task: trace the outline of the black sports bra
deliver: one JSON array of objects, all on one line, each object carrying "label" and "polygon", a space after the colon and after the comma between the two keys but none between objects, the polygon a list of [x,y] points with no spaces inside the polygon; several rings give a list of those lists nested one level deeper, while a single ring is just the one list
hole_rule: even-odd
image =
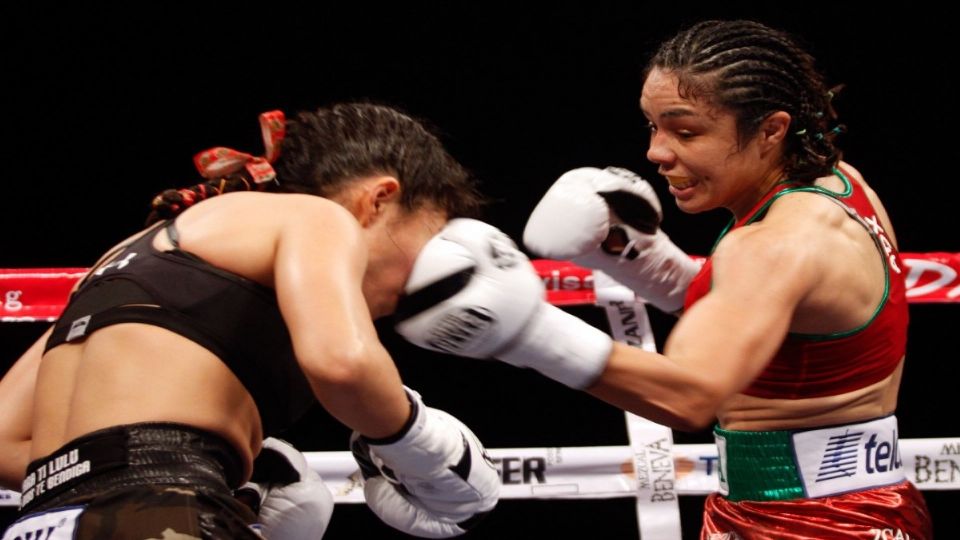
[{"label": "black sports bra", "polygon": [[[261,416],[264,437],[274,434],[288,427],[307,411],[315,401],[312,391],[293,353],[292,343],[279,309],[274,291],[243,277],[215,267],[196,256],[179,248],[179,237],[173,220],[160,224],[137,239],[120,248],[112,259],[91,271],[71,297],[46,344],[46,351],[64,343],[82,340],[100,328],[120,323],[135,322],[160,326],[183,336],[210,350],[228,366],[252,395]],[[153,247],[154,236],[165,230],[176,249],[161,252]]]}]

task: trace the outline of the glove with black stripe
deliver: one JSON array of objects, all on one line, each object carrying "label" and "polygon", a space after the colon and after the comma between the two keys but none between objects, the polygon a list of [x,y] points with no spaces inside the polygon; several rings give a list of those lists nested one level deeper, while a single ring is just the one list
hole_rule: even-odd
[{"label": "glove with black stripe", "polygon": [[410,342],[427,349],[469,358],[495,358],[518,367],[531,368],[550,378],[573,388],[584,389],[595,383],[605,370],[613,346],[610,336],[580,319],[546,302],[543,284],[530,262],[507,235],[490,225],[473,219],[458,218],[452,220],[426,244],[417,257],[394,316],[398,333]]},{"label": "glove with black stripe", "polygon": [[262,448],[254,463],[252,480],[236,491],[236,496],[258,514],[259,522],[258,529],[266,538],[288,540],[319,540],[327,530],[334,508],[334,501],[331,493],[318,474],[310,468],[304,455],[287,442],[272,437],[263,440]]},{"label": "glove with black stripe", "polygon": [[476,436],[460,421],[446,412],[425,406],[417,393],[407,389],[411,405],[411,419],[398,434],[387,439],[370,439],[355,432],[351,438],[351,449],[364,477],[364,494],[368,507],[385,523],[408,534],[426,538],[446,538],[463,534],[494,508],[499,498],[500,477]]},{"label": "glove with black stripe", "polygon": [[572,170],[562,175],[547,192],[530,216],[524,232],[524,244],[539,256],[562,260],[569,260],[586,267],[601,270],[665,312],[672,313],[682,309],[687,287],[701,267],[676,246],[660,228],[662,217],[661,205],[653,188],[646,180],[628,170],[612,167],[601,169],[585,167]]}]

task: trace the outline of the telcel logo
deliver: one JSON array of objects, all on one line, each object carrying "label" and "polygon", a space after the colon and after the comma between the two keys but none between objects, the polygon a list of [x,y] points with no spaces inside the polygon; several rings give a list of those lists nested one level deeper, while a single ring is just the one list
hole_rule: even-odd
[{"label": "telcel logo", "polygon": [[882,441],[878,442],[877,434],[872,434],[864,446],[866,453],[865,467],[868,474],[882,473],[901,468],[902,462],[899,450],[897,432],[894,430],[890,441]]},{"label": "telcel logo", "polygon": [[898,430],[895,417],[890,416],[858,424],[797,433],[793,435],[795,453],[808,497],[820,497],[898,482],[905,478],[898,440]]},{"label": "telcel logo", "polygon": [[[878,474],[896,470],[902,468],[902,463],[899,451],[897,432],[894,428],[889,439],[883,437],[874,432],[862,442],[866,433],[862,431],[853,433],[847,432],[831,436],[827,443],[816,478],[816,482],[823,482],[839,478],[856,476],[858,470],[864,470],[868,474]],[[860,449],[863,448],[863,469],[859,465],[861,458]]]}]

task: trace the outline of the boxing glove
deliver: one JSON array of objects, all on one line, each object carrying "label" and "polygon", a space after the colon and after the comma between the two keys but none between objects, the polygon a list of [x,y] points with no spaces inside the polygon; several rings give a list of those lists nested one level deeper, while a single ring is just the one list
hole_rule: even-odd
[{"label": "boxing glove", "polygon": [[491,225],[472,219],[459,218],[450,221],[444,229],[427,243],[416,259],[395,316],[397,332],[411,342],[425,348],[454,355],[477,358],[496,358],[519,367],[528,367],[564,384],[580,389],[590,386],[605,368],[612,346],[611,337],[587,323],[545,302],[543,284],[527,258],[506,235]]},{"label": "boxing glove", "polygon": [[494,508],[498,501],[501,484],[499,474],[479,441],[469,428],[453,416],[441,410],[425,407],[418,393],[406,389],[411,405],[411,417],[400,433],[387,439],[371,439],[354,432],[351,438],[351,450],[360,467],[364,482],[364,494],[367,505],[382,521],[403,532],[425,538],[446,538],[463,534]]},{"label": "boxing glove", "polygon": [[302,453],[288,443],[274,438],[265,438],[261,451],[254,463],[252,479],[238,490],[237,497],[246,502],[258,513],[259,523],[256,527],[267,539],[300,540],[316,540],[322,537],[330,521],[334,507],[332,494],[317,473],[311,469]]},{"label": "boxing glove", "polygon": [[547,258],[572,261],[580,265],[602,271],[663,311],[672,313],[682,309],[687,286],[699,270],[699,265],[679,249],[659,227],[662,217],[661,205],[651,185],[636,174],[624,169],[610,167],[601,169],[587,167],[572,170],[564,174],[552,185],[531,214],[524,232],[524,245],[534,253]]}]

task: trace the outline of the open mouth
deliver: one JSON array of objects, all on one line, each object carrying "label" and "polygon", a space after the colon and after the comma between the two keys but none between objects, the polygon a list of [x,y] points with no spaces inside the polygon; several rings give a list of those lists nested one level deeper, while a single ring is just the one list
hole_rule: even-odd
[{"label": "open mouth", "polygon": [[665,175],[665,177],[669,183],[672,188],[679,189],[685,189],[694,186],[697,182],[689,177],[683,176],[679,176]]}]

